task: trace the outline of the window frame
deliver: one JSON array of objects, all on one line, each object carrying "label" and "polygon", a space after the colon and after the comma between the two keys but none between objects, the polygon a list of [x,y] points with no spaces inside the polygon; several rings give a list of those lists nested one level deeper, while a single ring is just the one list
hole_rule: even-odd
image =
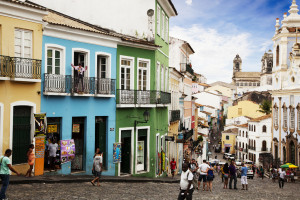
[{"label": "window frame", "polygon": [[285,132],[287,132],[288,128],[288,117],[286,104],[284,103],[282,107],[283,113],[283,117],[282,122],[283,120],[282,127]]},{"label": "window frame", "polygon": [[160,85],[160,78],[161,80],[160,76],[161,70],[161,66],[160,62],[157,62],[156,65],[156,90],[159,91],[160,91],[161,86]]},{"label": "window frame", "polygon": [[295,122],[296,124],[295,117],[295,109],[291,104],[289,107],[290,112],[289,110],[289,129],[291,133],[294,133],[295,129]]},{"label": "window frame", "polygon": [[[15,28],[14,31],[14,57],[28,58],[31,59],[33,58],[33,32],[34,31],[20,28]],[[25,43],[24,45],[25,37],[25,32],[30,32],[31,34],[31,40],[30,53],[30,57],[25,57]],[[20,54],[21,54],[20,56],[16,56],[16,48],[15,50],[16,44],[16,32],[17,30],[21,31],[21,42],[20,46],[21,50]]]},{"label": "window frame", "polygon": [[[139,67],[139,63],[142,62],[143,62],[147,63],[147,67],[146,68],[147,73],[146,77],[147,75],[146,86],[146,90],[150,90],[150,71],[151,61],[150,59],[138,58],[137,61],[137,90],[139,90],[139,71],[141,67]],[[141,69],[145,70],[144,68]]]},{"label": "window frame", "polygon": [[48,59],[47,61],[48,54],[47,56],[48,49],[57,49],[61,51],[61,61],[60,74],[58,75],[65,75],[65,70],[66,66],[65,63],[66,53],[66,49],[65,47],[60,45],[47,43],[46,45],[45,43],[45,66],[44,64],[45,69],[44,73],[48,73]]},{"label": "window frame", "polygon": [[276,103],[275,103],[273,107],[273,116],[274,120],[273,125],[275,130],[278,130],[279,125],[278,124],[278,115],[279,117],[278,112],[278,107]]},{"label": "window frame", "polygon": [[300,103],[299,102],[296,108],[297,110],[297,132],[300,136]]},{"label": "window frame", "polygon": [[[130,66],[128,67],[124,67],[126,68],[130,68],[130,85],[129,90],[134,90],[134,70],[135,62],[135,58],[133,57],[128,56],[120,55],[120,59],[119,61],[120,63],[119,67],[120,65],[119,74],[119,89],[121,89],[122,91],[121,86],[121,76],[122,64],[121,64],[123,59],[126,60],[130,60],[131,62]],[[125,89],[123,90],[128,90],[129,89]],[[126,83],[126,80],[125,81],[124,83]],[[126,79],[126,75],[125,78]]]},{"label": "window frame", "polygon": [[[86,72],[84,73],[84,77],[88,78],[89,76],[90,78],[90,66],[91,68],[90,63],[90,50],[81,48],[72,48],[72,62],[71,60],[72,64],[74,60],[74,55],[76,52],[80,53],[84,53],[86,54],[86,58],[84,59],[86,59],[85,63],[83,67],[87,66],[88,68]],[[73,68],[72,70],[72,75],[74,78],[74,74],[75,70]]]},{"label": "window frame", "polygon": [[157,35],[161,36],[161,26],[160,28],[161,25],[160,21],[161,23],[161,8],[158,4],[157,6],[156,21],[156,23]]},{"label": "window frame", "polygon": [[165,71],[164,66],[165,65],[161,64],[161,72],[160,77],[161,75],[160,80],[161,78],[160,82],[161,80],[160,87],[161,85],[160,90],[160,91],[164,91],[164,73]]},{"label": "window frame", "polygon": [[102,52],[95,52],[95,77],[98,77],[98,56],[101,56],[106,57],[106,78],[111,78],[111,55],[110,53]]},{"label": "window frame", "polygon": [[166,20],[165,25],[166,27],[165,32],[166,30],[165,40],[168,44],[169,40],[169,19],[167,15],[166,14],[166,18],[165,16]]},{"label": "window frame", "polygon": [[162,40],[165,40],[165,34],[166,36],[165,31],[165,14],[163,10],[162,13],[161,20],[162,18],[161,23],[162,23],[161,26],[161,36]]}]

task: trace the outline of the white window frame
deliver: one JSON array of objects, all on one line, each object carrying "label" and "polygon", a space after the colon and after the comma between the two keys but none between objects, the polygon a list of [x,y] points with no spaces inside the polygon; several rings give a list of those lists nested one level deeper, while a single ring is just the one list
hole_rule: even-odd
[{"label": "white window frame", "polygon": [[[26,32],[30,32],[31,34],[31,40],[30,53],[30,57],[28,58],[32,59],[33,57],[33,31],[31,30],[29,30],[17,28],[14,29],[14,33],[15,34],[16,31],[18,31],[16,30],[21,31],[21,56],[16,56],[15,54],[15,57],[18,57],[25,58],[24,53],[24,46],[25,48],[24,39],[24,33]],[[14,55],[16,52],[15,47],[16,43],[15,39],[16,35],[14,35],[14,49]]]},{"label": "white window frame", "polygon": [[168,92],[168,67],[166,67],[165,70],[165,92]]},{"label": "white window frame", "polygon": [[164,91],[164,73],[165,69],[164,71],[164,66],[162,63],[161,68],[161,75],[160,73],[161,78],[160,76],[161,80],[160,87],[161,85],[160,91]]},{"label": "white window frame", "polygon": [[65,64],[66,52],[65,47],[60,45],[47,43],[46,45],[45,43],[45,50],[46,48],[45,55],[45,73],[48,73],[47,64],[48,66],[47,59],[47,53],[48,49],[60,50],[61,52],[61,60],[60,75],[65,75],[65,69],[66,65]]},{"label": "white window frame", "polygon": [[137,168],[137,167],[135,167],[135,174],[137,174],[148,173],[150,170],[150,162],[149,164],[150,160],[150,126],[143,126],[139,127],[136,127],[136,141],[134,146],[136,147],[135,150],[135,166],[138,166],[137,165],[137,152],[138,136],[138,130],[141,129],[147,129],[147,144],[144,146],[147,146],[147,170],[145,171],[139,171],[138,173]]},{"label": "white window frame", "polygon": [[[90,73],[91,69],[89,68],[91,68],[90,63],[90,50],[81,48],[72,48],[72,61],[71,61],[73,65],[74,57],[74,53],[76,52],[85,53],[86,55],[86,57],[85,66],[82,67],[88,66],[86,67],[88,67],[86,72],[84,73],[84,77],[90,77]],[[74,71],[76,70],[72,70],[72,75],[73,77],[74,75]],[[71,66],[69,67],[72,69]]]},{"label": "white window frame", "polygon": [[[134,90],[134,81],[135,83],[134,74],[135,58],[133,57],[120,55],[120,59],[119,63],[120,61],[119,78],[119,89],[121,89],[121,69],[122,67],[121,62],[123,59],[127,60],[131,60],[130,71],[130,90]],[[125,82],[126,84],[126,81]]]},{"label": "white window frame", "polygon": [[150,69],[151,63],[150,59],[138,58],[137,61],[137,90],[139,90],[139,69],[142,67],[139,67],[139,63],[142,62],[146,62],[147,64],[147,79],[146,86],[146,90],[150,90]]},{"label": "white window frame", "polygon": [[97,60],[98,56],[102,56],[107,58],[106,73],[106,78],[111,78],[111,55],[110,53],[102,52],[95,52],[95,77],[97,77],[98,71],[98,58]]},{"label": "white window frame", "polygon": [[165,39],[165,34],[166,36],[165,31],[165,14],[162,10],[162,15],[161,19],[162,17],[161,23],[162,21],[162,27],[161,25],[162,28],[161,33],[161,37],[164,41]]},{"label": "white window frame", "polygon": [[166,15],[166,24],[165,22],[166,28],[166,32],[165,41],[168,42],[169,42],[169,19]]},{"label": "white window frame", "polygon": [[[134,154],[134,127],[127,127],[123,128],[119,128],[119,143],[121,143],[121,135],[122,131],[126,130],[130,130],[131,132],[131,157],[130,162],[131,164],[130,169],[130,173],[133,174],[133,170],[134,164],[133,166]],[[121,170],[121,163],[118,163],[118,176],[120,176]]]},{"label": "white window frame", "polygon": [[160,28],[161,23],[160,25],[161,19],[161,8],[158,4],[157,6],[157,14],[156,12],[157,16],[156,19],[157,27],[156,25],[157,29],[157,33],[160,37],[161,33],[161,26]]},{"label": "white window frame", "polygon": [[290,129],[295,129],[295,108],[290,108]]},{"label": "white window frame", "polygon": [[288,120],[287,111],[287,107],[283,107],[283,128],[288,128]]},{"label": "white window frame", "polygon": [[161,67],[159,62],[157,62],[156,65],[156,90],[159,91],[160,91],[161,86],[160,85],[160,77]]},{"label": "white window frame", "polygon": [[297,109],[297,130],[300,131],[300,109]]}]

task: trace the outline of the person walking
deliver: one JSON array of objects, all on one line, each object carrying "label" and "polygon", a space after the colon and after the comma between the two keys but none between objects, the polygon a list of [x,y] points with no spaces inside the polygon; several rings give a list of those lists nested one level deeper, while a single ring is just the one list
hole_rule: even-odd
[{"label": "person walking", "polygon": [[170,161],[170,166],[171,170],[172,178],[174,178],[175,170],[177,169],[177,165],[176,162],[174,158],[173,157],[171,163]]},{"label": "person walking", "polygon": [[184,199],[188,200],[192,200],[192,195],[194,190],[192,182],[193,178],[193,174],[192,173],[188,168],[188,164],[184,163],[182,166],[182,170],[180,182],[180,191],[178,196],[178,200],[184,200]]},{"label": "person walking", "polygon": [[262,179],[263,181],[264,175],[264,170],[262,166],[260,166],[259,172]]},{"label": "person walking", "polygon": [[35,160],[34,147],[34,145],[32,144],[30,144],[29,147],[27,154],[28,160],[29,168],[26,174],[25,173],[25,177],[30,177],[32,176],[32,172]]},{"label": "person walking", "polygon": [[247,177],[248,167],[244,165],[246,164],[242,163],[241,174],[241,178],[242,190],[246,189],[247,190],[248,190],[248,186]]},{"label": "person walking", "polygon": [[58,146],[58,144],[53,140],[55,139],[51,139],[50,142],[49,146],[48,144],[49,155],[50,167],[50,171],[56,171],[55,165],[56,155],[57,150]]},{"label": "person walking", "polygon": [[102,159],[103,161],[102,153],[101,151],[97,151],[95,156],[94,157],[93,166],[93,170],[95,173],[95,177],[91,182],[94,187],[95,185],[95,181],[97,181],[97,186],[100,186],[100,180],[102,172],[103,167],[102,162],[103,162]]},{"label": "person walking", "polygon": [[279,188],[282,188],[282,190],[284,185],[284,181],[286,174],[285,169],[281,169],[279,172],[278,183],[279,181]]},{"label": "person walking", "polygon": [[189,165],[189,170],[193,173],[194,177],[196,173],[198,168],[196,163],[195,159],[192,159],[191,163]]},{"label": "person walking", "polygon": [[255,171],[256,168],[255,165],[252,165],[253,175],[253,179],[255,176],[256,169]]},{"label": "person walking", "polygon": [[232,189],[232,181],[234,181],[234,189],[237,189],[237,183],[236,168],[234,162],[235,161],[231,161],[231,163],[229,167],[230,176],[229,189]]},{"label": "person walking", "polygon": [[228,182],[229,174],[229,170],[228,163],[225,163],[224,167],[223,168],[223,173],[224,181],[224,185],[223,189],[227,189],[228,187]]},{"label": "person walking", "polygon": [[214,177],[214,168],[210,165],[212,164],[208,165],[211,167],[208,168],[207,177],[207,188],[209,189],[206,189],[212,192],[212,184]]},{"label": "person walking", "polygon": [[[204,192],[206,183],[207,179],[207,174],[208,170],[210,167],[211,166],[207,165],[206,160],[203,160],[203,162],[199,167],[199,173],[200,173],[198,181],[198,188],[197,188],[199,191],[201,181],[203,180],[203,190]],[[207,189],[208,191],[208,188]]]},{"label": "person walking", "polygon": [[2,187],[0,193],[0,200],[2,200],[6,199],[6,194],[5,194],[9,184],[10,172],[11,171],[15,173],[19,176],[20,175],[11,165],[11,163],[9,157],[11,156],[12,152],[12,150],[11,149],[7,149],[5,152],[5,155],[0,158],[0,176],[2,183]]}]

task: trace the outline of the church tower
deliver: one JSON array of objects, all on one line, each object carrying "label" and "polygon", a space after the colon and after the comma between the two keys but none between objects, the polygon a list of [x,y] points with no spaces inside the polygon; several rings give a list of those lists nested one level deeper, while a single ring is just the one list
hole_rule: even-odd
[{"label": "church tower", "polygon": [[233,61],[233,74],[236,72],[241,72],[242,70],[242,60],[238,54],[237,54]]},{"label": "church tower", "polygon": [[261,66],[261,71],[260,78],[261,86],[268,85],[272,85],[272,77],[273,59],[273,54],[271,50],[268,50],[270,51],[264,53],[261,60],[262,65]]}]

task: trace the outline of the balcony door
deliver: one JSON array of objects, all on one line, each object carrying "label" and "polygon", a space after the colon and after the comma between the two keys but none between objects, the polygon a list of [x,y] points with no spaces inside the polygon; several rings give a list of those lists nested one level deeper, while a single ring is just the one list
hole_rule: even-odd
[{"label": "balcony door", "polygon": [[108,74],[108,59],[106,56],[98,55],[97,58],[97,93],[100,94],[110,94],[111,88],[111,86],[110,79],[108,79],[109,75]]},{"label": "balcony door", "polygon": [[134,102],[134,89],[133,91],[134,86],[133,81],[134,77],[133,75],[134,71],[133,69],[134,63],[133,58],[125,57],[121,57],[121,61],[120,72],[121,70],[120,77],[121,75],[120,80],[120,97],[119,101],[122,105],[122,103],[126,103],[133,104]]},{"label": "balcony door", "polygon": [[[85,72],[87,71],[84,71],[82,76],[79,75],[78,70],[73,69],[74,78],[73,91],[75,91],[77,93],[88,93],[89,89],[89,82],[87,78],[88,77],[88,73]],[[73,62],[75,66],[79,66],[80,63],[84,69],[86,65],[87,67],[87,53],[83,52],[74,52],[74,60]]]},{"label": "balcony door", "polygon": [[32,54],[32,31],[28,30],[20,29],[15,29],[14,42],[14,48],[15,56],[13,62],[13,68],[14,76],[17,78],[32,78],[33,71]]},{"label": "balcony door", "polygon": [[138,65],[138,84],[138,89],[137,93],[138,101],[139,104],[149,104],[150,102],[150,93],[149,89],[150,89],[148,85],[149,85],[149,61],[139,60]]}]

